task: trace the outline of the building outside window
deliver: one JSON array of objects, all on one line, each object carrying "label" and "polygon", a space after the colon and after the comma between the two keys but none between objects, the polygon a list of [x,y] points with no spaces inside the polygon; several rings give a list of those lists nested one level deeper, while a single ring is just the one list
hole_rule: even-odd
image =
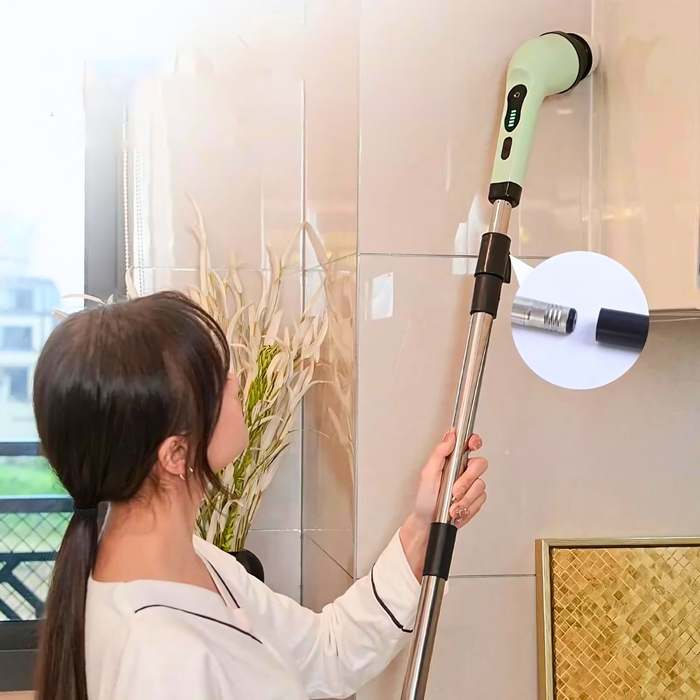
[{"label": "building outside window", "polygon": [[27,402],[29,399],[29,368],[25,367],[0,367],[0,399],[8,402]]},{"label": "building outside window", "polygon": [[34,299],[33,289],[29,288],[21,288],[19,289],[13,290],[14,304],[14,309],[20,311],[31,311],[33,308],[33,297]]},{"label": "building outside window", "polygon": [[32,343],[33,329],[31,325],[25,326],[14,326],[8,326],[0,327],[0,351],[27,350],[32,350]]}]

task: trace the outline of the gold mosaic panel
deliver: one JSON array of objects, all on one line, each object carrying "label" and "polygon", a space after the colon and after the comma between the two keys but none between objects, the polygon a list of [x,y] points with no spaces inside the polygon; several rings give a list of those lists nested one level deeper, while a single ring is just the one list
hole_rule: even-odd
[{"label": "gold mosaic panel", "polygon": [[554,696],[557,700],[664,700],[700,698],[700,546],[665,546],[659,547],[556,548],[550,549],[552,633],[553,640]]}]

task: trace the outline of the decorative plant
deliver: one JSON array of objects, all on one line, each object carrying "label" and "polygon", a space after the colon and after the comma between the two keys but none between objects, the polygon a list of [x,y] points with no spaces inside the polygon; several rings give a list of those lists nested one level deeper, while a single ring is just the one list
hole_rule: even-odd
[{"label": "decorative plant", "polygon": [[235,265],[230,268],[230,279],[220,277],[211,267],[202,215],[194,202],[198,222],[193,228],[199,244],[199,287],[188,288],[189,295],[218,321],[225,332],[231,348],[233,368],[239,377],[243,410],[249,433],[249,446],[241,456],[220,473],[221,481],[233,497],[208,492],[201,507],[197,522],[198,535],[226,551],[241,551],[263,495],[277,472],[280,456],[289,445],[298,409],[304,396],[313,385],[320,382],[313,379],[320,357],[320,349],[328,329],[328,317],[324,308],[313,316],[307,311],[316,305],[316,297],[311,300],[298,322],[280,307],[281,287],[289,250],[279,259],[268,249],[270,269],[260,272],[262,290],[258,301],[249,300]]},{"label": "decorative plant", "polygon": [[[243,551],[248,532],[258,510],[264,493],[277,473],[281,457],[291,441],[298,409],[304,396],[311,387],[322,382],[314,378],[320,358],[320,349],[328,330],[328,315],[324,307],[313,315],[308,311],[314,308],[323,287],[311,300],[297,323],[280,305],[281,287],[291,246],[299,238],[296,234],[280,260],[268,247],[269,269],[259,272],[263,290],[257,300],[250,300],[235,263],[223,277],[212,269],[202,214],[192,199],[198,222],[193,228],[199,247],[199,285],[187,288],[188,295],[220,323],[230,345],[233,371],[237,373],[241,389],[240,397],[249,434],[249,445],[245,452],[218,475],[228,494],[221,494],[212,490],[205,495],[196,523],[197,534],[224,551],[234,552]],[[139,297],[129,271],[125,279],[129,298]],[[115,302],[111,296],[107,302],[85,295],[75,295],[99,304]],[[56,311],[58,319],[65,317],[64,313]]]}]

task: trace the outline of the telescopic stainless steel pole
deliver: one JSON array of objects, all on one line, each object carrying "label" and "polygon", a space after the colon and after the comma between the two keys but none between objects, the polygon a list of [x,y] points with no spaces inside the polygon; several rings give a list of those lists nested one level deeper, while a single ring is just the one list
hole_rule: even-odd
[{"label": "telescopic stainless steel pole", "polygon": [[401,700],[423,700],[425,692],[444,588],[449,572],[457,530],[449,517],[453,487],[463,468],[465,457],[463,449],[472,433],[492,324],[497,314],[502,284],[510,281],[509,239],[507,233],[511,209],[519,205],[538,114],[545,97],[573,89],[595,69],[599,56],[598,48],[591,40],[578,34],[557,31],[547,33],[522,45],[511,58],[506,79],[506,90],[489,193],[493,209],[490,230],[483,235],[475,276],[468,341],[458,392],[453,425],[457,434],[456,447],[443,472],[434,522],[431,527],[423,575],[422,590]]},{"label": "telescopic stainless steel pole", "polygon": [[449,571],[456,532],[449,513],[452,502],[452,487],[461,474],[468,454],[462,451],[472,433],[492,324],[500,297],[501,285],[510,280],[509,241],[507,233],[512,205],[503,199],[494,203],[489,233],[484,234],[477,266],[469,332],[452,425],[456,433],[456,446],[444,469],[428,551],[417,615],[401,700],[423,699],[425,692],[445,584]]}]

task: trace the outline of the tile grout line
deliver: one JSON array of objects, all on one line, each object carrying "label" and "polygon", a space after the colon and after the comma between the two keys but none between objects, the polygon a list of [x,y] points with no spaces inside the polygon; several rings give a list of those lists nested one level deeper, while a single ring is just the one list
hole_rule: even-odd
[{"label": "tile grout line", "polygon": [[313,544],[323,553],[335,564],[354,581],[356,580],[355,576],[354,576],[349,572],[331,555],[320,545],[313,539],[307,535],[306,538]]},{"label": "tile grout line", "polygon": [[[367,252],[363,253],[358,253],[358,257],[385,257],[408,258],[426,258],[447,259],[451,260],[458,259],[463,259],[478,260],[478,254],[459,254],[437,253],[415,253],[393,252]],[[543,261],[549,258],[545,255],[535,256],[537,255],[519,255],[515,256],[520,260],[536,260]]]}]

